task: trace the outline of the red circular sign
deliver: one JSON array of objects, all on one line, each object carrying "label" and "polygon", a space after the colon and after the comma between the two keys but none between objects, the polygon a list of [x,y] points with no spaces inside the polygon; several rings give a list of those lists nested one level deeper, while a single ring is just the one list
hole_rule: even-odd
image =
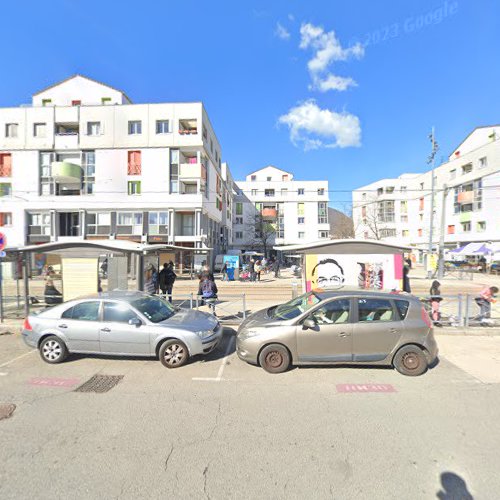
[{"label": "red circular sign", "polygon": [[7,243],[7,239],[5,234],[0,232],[0,250],[3,250],[5,247]]}]

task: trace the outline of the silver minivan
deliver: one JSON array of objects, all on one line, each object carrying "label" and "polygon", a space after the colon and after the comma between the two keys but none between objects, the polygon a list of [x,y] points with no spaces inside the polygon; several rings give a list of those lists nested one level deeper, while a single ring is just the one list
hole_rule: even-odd
[{"label": "silver minivan", "polygon": [[237,330],[237,353],[239,358],[249,363],[259,365],[271,374],[285,371],[291,365],[369,364],[394,366],[401,374],[414,376],[423,374],[437,358],[438,350],[433,331],[432,323],[426,311],[418,299],[412,295],[364,291],[325,291],[315,290],[300,296],[284,304],[263,309],[248,317]]}]

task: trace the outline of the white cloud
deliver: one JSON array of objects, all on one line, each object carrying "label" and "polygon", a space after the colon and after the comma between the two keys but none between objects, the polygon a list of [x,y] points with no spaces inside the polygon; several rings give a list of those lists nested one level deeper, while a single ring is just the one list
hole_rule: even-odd
[{"label": "white cloud", "polygon": [[289,21],[294,22],[295,20],[295,16],[293,14],[289,13],[287,17],[288,17]]},{"label": "white cloud", "polygon": [[278,22],[276,26],[275,33],[275,35],[279,38],[283,40],[287,40],[290,39],[290,34],[286,28]]},{"label": "white cloud", "polygon": [[310,88],[324,92],[331,90],[337,90],[341,91],[357,84],[352,78],[346,78],[337,76],[327,71],[332,64],[337,61],[346,61],[352,58],[360,59],[364,54],[364,47],[359,43],[347,48],[343,48],[334,31],[326,32],[322,27],[307,23],[302,23],[300,30],[301,39],[299,48],[304,49],[313,48],[314,54],[308,63],[308,68],[313,82]]},{"label": "white cloud", "polygon": [[290,109],[288,113],[279,117],[278,124],[288,125],[290,132],[290,139],[295,146],[302,145],[305,151],[314,149],[327,148],[337,148],[356,147],[361,145],[361,128],[358,116],[345,112],[339,113],[326,109],[321,109],[313,98]]}]

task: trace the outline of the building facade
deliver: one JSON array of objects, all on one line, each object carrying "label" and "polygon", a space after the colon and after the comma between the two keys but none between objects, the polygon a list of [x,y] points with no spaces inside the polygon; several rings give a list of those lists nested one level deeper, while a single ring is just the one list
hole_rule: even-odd
[{"label": "building facade", "polygon": [[0,109],[0,223],[10,246],[65,240],[114,238],[155,243],[161,242],[195,248],[213,248],[213,254],[224,252],[232,239],[233,181],[228,165],[221,162],[221,147],[202,103],[133,104],[123,92],[79,74],[33,95],[32,105]]},{"label": "building facade", "polygon": [[[236,194],[234,202],[233,231],[233,244],[235,248],[262,250],[263,246],[295,244],[316,241],[329,238],[328,204],[329,200],[328,181],[296,181],[292,173],[272,166],[267,166],[246,176],[245,181],[236,181]],[[262,228],[270,228],[268,245],[263,242],[266,236],[262,234]]]},{"label": "building facade", "polygon": [[428,249],[432,222],[432,236],[433,248],[437,247],[443,230],[445,247],[449,249],[472,242],[500,242],[500,219],[498,208],[500,201],[500,126],[477,127],[452,153],[446,162],[434,169],[434,192],[432,188],[432,171],[419,174],[404,174],[396,179],[384,179],[353,191],[353,217],[356,238],[385,240],[413,246],[422,253]]}]

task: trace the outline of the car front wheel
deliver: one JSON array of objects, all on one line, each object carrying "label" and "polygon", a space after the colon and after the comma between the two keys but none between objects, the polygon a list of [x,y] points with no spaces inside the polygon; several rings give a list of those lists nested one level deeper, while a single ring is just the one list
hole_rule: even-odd
[{"label": "car front wheel", "polygon": [[177,368],[182,366],[188,361],[189,357],[189,353],[187,348],[185,344],[180,341],[175,339],[171,339],[163,343],[160,349],[159,354],[159,358],[161,362],[165,367],[170,368]]},{"label": "car front wheel", "polygon": [[290,366],[291,358],[288,349],[282,345],[278,344],[272,344],[263,348],[259,356],[259,364],[264,370],[270,373],[281,373],[287,370]]},{"label": "car front wheel", "polygon": [[49,336],[42,341],[39,348],[40,354],[42,359],[46,362],[51,364],[55,364],[60,363],[65,360],[68,355],[68,352],[66,346],[63,341],[56,336]]},{"label": "car front wheel", "polygon": [[401,348],[396,354],[393,361],[393,365],[398,372],[404,375],[411,376],[419,376],[426,372],[428,368],[428,362],[425,354],[422,349],[414,345],[409,345]]}]

